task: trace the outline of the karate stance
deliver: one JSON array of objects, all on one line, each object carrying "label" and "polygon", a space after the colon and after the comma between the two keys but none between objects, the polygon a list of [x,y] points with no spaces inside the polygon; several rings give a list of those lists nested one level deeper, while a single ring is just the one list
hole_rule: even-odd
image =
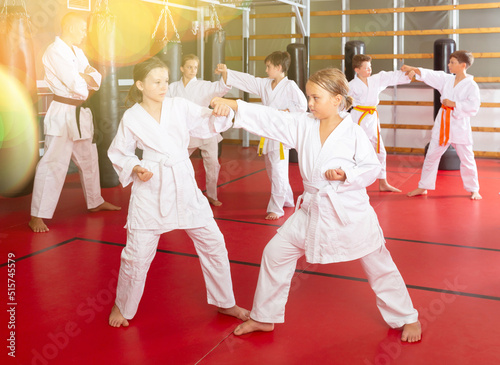
[{"label": "karate stance", "polygon": [[380,164],[364,131],[354,123],[348,113],[338,114],[351,106],[352,99],[348,94],[348,84],[342,72],[337,69],[325,69],[315,73],[308,81],[306,88],[311,113],[286,113],[263,106],[248,104],[244,102],[217,98],[211,102],[214,107],[224,103],[237,112],[234,127],[244,128],[253,133],[281,141],[298,152],[299,166],[305,190],[298,200],[295,213],[287,220],[264,250],[253,306],[249,320],[237,327],[233,333],[240,335],[256,331],[272,331],[275,323],[283,323],[286,303],[297,260],[305,254],[307,262],[324,264],[359,259],[377,298],[377,305],[385,321],[393,328],[402,328],[402,341],[414,342],[421,340],[421,326],[404,282],[385,245],[383,234],[365,188],[374,182],[380,171]]},{"label": "karate stance", "polygon": [[[217,82],[213,82],[202,80],[198,80],[196,77],[199,65],[199,59],[196,55],[190,54],[183,57],[182,65],[180,69],[182,73],[182,79],[169,85],[168,97],[174,97],[176,96],[185,98],[201,106],[208,107],[212,98],[218,96],[223,97],[231,88],[225,84],[222,78]],[[188,149],[190,155],[198,148],[200,149],[206,174],[206,194],[209,202],[215,206],[220,206],[223,204],[218,200],[217,193],[217,184],[220,167],[218,159],[218,143],[224,138],[218,133],[217,135],[208,139],[203,139],[191,137]]]},{"label": "karate stance", "polygon": [[[226,65],[222,64],[218,65],[216,73],[222,74],[223,78],[227,85],[233,86],[243,91],[257,95],[261,98],[263,105],[270,106],[276,109],[292,112],[303,112],[307,110],[307,101],[304,94],[293,80],[289,80],[286,76],[291,60],[290,55],[286,52],[276,51],[266,57],[265,61],[268,78],[259,78],[248,74],[227,69]],[[285,147],[279,141],[261,138],[259,146],[259,155],[264,153],[267,173],[272,185],[271,190],[271,197],[268,205],[265,220],[276,220],[284,215],[283,207],[294,207],[293,193],[289,181],[288,173],[289,161],[289,149]]]},{"label": "karate stance", "polygon": [[[176,229],[184,229],[193,241],[200,260],[207,290],[208,303],[219,307],[219,312],[244,320],[248,318],[248,311],[235,305],[228,257],[223,236],[214,219],[208,201],[197,187],[192,164],[189,159],[188,148],[190,135],[206,139],[229,128],[234,114],[227,106],[221,105],[212,111],[182,98],[165,98],[168,90],[168,70],[165,64],[155,57],[134,66],[134,84],[129,91],[128,101],[135,103],[124,114],[116,135],[107,153],[123,186],[133,183],[127,220],[127,243],[122,252],[115,304],[109,317],[109,324],[114,327],[127,326],[136,313],[144,288],[147,273],[156,251],[161,234]],[[135,153],[136,148],[143,150],[143,159],[139,160]]]},{"label": "karate stance", "polygon": [[353,107],[351,111],[352,121],[360,125],[367,135],[376,152],[382,167],[381,171],[378,177],[379,181],[379,191],[401,192],[401,190],[389,184],[387,180],[386,163],[387,154],[384,145],[380,132],[380,121],[377,108],[380,101],[379,94],[388,87],[391,86],[410,83],[413,75],[407,75],[401,71],[391,72],[383,71],[371,76],[372,71],[371,64],[371,57],[363,54],[359,54],[354,56],[352,61],[354,70],[356,74],[354,79],[349,82],[349,95],[353,97]]},{"label": "karate stance", "polygon": [[82,50],[78,47],[86,36],[87,22],[76,13],[67,13],[62,20],[62,33],[46,50],[42,59],[45,70],[45,79],[54,96],[44,119],[45,153],[37,165],[32,196],[30,228],[36,233],[50,231],[43,220],[52,218],[62,190],[71,158],[78,168],[87,208],[92,212],[103,210],[120,210],[121,208],[104,201],[101,195],[98,162],[97,147],[92,141],[94,131],[91,110],[80,106],[89,97],[89,90],[98,90],[101,82],[101,74],[90,65]]},{"label": "karate stance", "polygon": [[451,54],[448,66],[451,75],[441,71],[436,71],[403,65],[401,71],[406,72],[415,72],[417,78],[440,92],[442,106],[436,117],[432,131],[431,140],[424,162],[418,188],[408,193],[410,197],[427,194],[427,190],[434,190],[440,158],[446,151],[451,143],[454,147],[460,160],[460,171],[465,191],[469,191],[471,200],[483,199],[479,193],[479,185],[477,167],[474,157],[471,125],[470,118],[478,113],[480,106],[480,94],[478,86],[471,75],[467,75],[466,70],[472,65],[474,58],[470,52],[459,50]]}]

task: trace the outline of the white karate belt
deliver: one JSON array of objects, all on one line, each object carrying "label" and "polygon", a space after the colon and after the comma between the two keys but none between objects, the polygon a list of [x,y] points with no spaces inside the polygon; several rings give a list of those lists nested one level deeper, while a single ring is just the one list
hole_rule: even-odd
[{"label": "white karate belt", "polygon": [[309,221],[305,244],[306,250],[308,249],[314,248],[313,256],[316,258],[321,250],[321,242],[319,242],[318,222],[320,221],[320,216],[322,213],[320,209],[320,203],[321,197],[328,197],[339,219],[344,226],[351,223],[347,213],[336,192],[333,185],[326,181],[314,184],[303,180],[304,189],[304,193],[298,198],[295,210],[296,212],[299,207],[305,194],[307,193],[312,195],[309,205],[308,212],[309,212],[308,217]]},{"label": "white karate belt", "polygon": [[[175,155],[170,155],[148,150],[144,151],[143,156],[144,160],[155,162],[159,164],[160,172],[160,195],[159,199],[160,205],[160,211],[162,216],[167,216],[168,206],[164,203],[165,199],[161,199],[168,193],[164,190],[168,184],[174,183],[176,188],[176,203],[179,223],[184,222],[185,214],[185,209],[183,209],[181,205],[184,200],[184,195],[185,193],[184,188],[185,184],[184,179],[185,174],[179,168],[179,164],[184,161],[189,159],[189,154],[187,149]],[[174,178],[173,182],[168,180],[166,176],[166,172],[169,167],[172,170]]]}]

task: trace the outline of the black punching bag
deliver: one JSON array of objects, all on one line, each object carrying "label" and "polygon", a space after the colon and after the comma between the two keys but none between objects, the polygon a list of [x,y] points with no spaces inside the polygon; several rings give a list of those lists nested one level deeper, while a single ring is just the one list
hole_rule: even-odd
[{"label": "black punching bag", "polygon": [[120,120],[120,102],[115,50],[116,17],[107,9],[107,4],[105,4],[105,9],[98,8],[91,14],[89,22],[89,39],[91,39],[95,58],[93,66],[101,73],[102,77],[101,85],[99,90],[89,98],[89,103],[93,113],[95,130],[94,131],[94,140],[97,145],[99,161],[100,185],[105,188],[117,186],[120,183],[118,177],[107,154],[107,151],[117,131]]},{"label": "black punching bag", "polygon": [[[169,70],[169,83],[175,82],[180,80],[182,75],[180,69],[182,65],[182,44],[177,41],[156,41],[155,39],[155,43],[161,42],[160,44],[161,50],[155,55],[160,59],[168,66]],[[157,48],[154,44],[152,53],[154,54]]]},{"label": "black punching bag", "polygon": [[34,52],[28,14],[23,6],[4,6],[0,18],[0,83],[1,87],[0,94],[0,194],[5,196],[12,197],[31,194],[36,164],[39,158],[38,143],[38,120],[34,105],[37,101],[37,95]]},{"label": "black punching bag", "polygon": [[291,57],[291,61],[290,66],[288,72],[288,78],[295,81],[298,86],[305,93],[306,92],[305,87],[307,80],[307,67],[306,54],[307,52],[305,44],[296,43],[292,43],[287,46],[287,51]]},{"label": "black punching bag", "polygon": [[[449,73],[448,65],[450,56],[456,49],[456,44],[454,40],[449,38],[439,39],[434,42],[434,70]],[[438,169],[441,170],[460,170],[460,160],[454,148],[450,145],[446,152],[441,157]],[[437,90],[434,90],[434,119],[435,119],[441,107],[440,94]],[[427,151],[427,147],[426,145],[425,154]]]},{"label": "black punching bag", "polygon": [[[291,55],[291,60],[290,67],[288,71],[288,78],[296,82],[298,86],[304,93],[306,92],[305,87],[307,81],[307,77],[306,52],[307,52],[306,45],[297,43],[292,43],[287,46],[287,52]],[[290,149],[289,154],[289,162],[294,163],[298,163],[298,155],[296,149]]]},{"label": "black punching bag", "polygon": [[209,33],[206,39],[205,47],[204,64],[204,79],[210,81],[217,81],[220,79],[220,75],[217,75],[213,72],[219,63],[225,63],[225,44],[226,38],[225,31],[221,29]]},{"label": "black punching bag", "polygon": [[355,73],[353,68],[352,61],[354,55],[361,54],[365,54],[365,43],[362,41],[348,41],[345,45],[344,51],[345,57],[345,74],[348,82],[355,78],[354,77]]}]

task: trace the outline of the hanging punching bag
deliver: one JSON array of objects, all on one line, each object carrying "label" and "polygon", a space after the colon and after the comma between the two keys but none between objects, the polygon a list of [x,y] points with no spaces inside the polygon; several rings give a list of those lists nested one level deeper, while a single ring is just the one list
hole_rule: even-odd
[{"label": "hanging punching bag", "polygon": [[[291,57],[291,61],[290,66],[288,72],[288,78],[296,82],[298,86],[305,95],[306,91],[305,88],[307,80],[307,76],[306,53],[307,52],[306,45],[297,43],[292,43],[287,46],[287,51]],[[289,154],[289,163],[298,163],[298,155],[296,149],[290,149]]]},{"label": "hanging punching bag", "polygon": [[348,82],[355,78],[354,77],[355,73],[352,64],[352,60],[354,55],[361,54],[365,54],[365,43],[362,41],[348,41],[345,45],[344,51],[345,57],[345,70],[344,72]]},{"label": "hanging punching bag", "polygon": [[39,158],[38,143],[38,121],[35,109],[37,95],[34,54],[28,14],[25,8],[21,6],[4,6],[0,15],[0,161],[0,195],[11,197],[31,194],[36,164]]},{"label": "hanging punching bag", "polygon": [[94,140],[97,145],[99,162],[100,183],[103,188],[118,186],[119,182],[118,177],[107,154],[107,151],[117,131],[120,120],[120,104],[117,69],[115,61],[115,39],[116,21],[115,16],[111,13],[107,7],[107,1],[104,6],[100,6],[91,14],[89,22],[89,33],[88,37],[92,43],[94,62],[93,66],[101,73],[102,77],[101,85],[99,90],[89,98],[89,104],[92,110],[94,121]]},{"label": "hanging punching bag", "polygon": [[205,50],[204,59],[204,79],[210,81],[217,81],[220,79],[220,75],[217,75],[213,72],[219,63],[225,63],[225,47],[226,35],[224,30],[219,29],[212,32],[210,32],[206,38]]},{"label": "hanging punching bag", "polygon": [[[434,42],[434,70],[449,73],[448,66],[447,67],[451,55],[456,49],[456,45],[454,40],[449,38],[444,39],[439,39]],[[460,170],[460,160],[455,149],[451,144],[441,158],[438,169],[441,170]],[[437,90],[434,90],[434,119],[435,119],[441,107],[440,94]],[[427,153],[428,143],[425,148],[425,154]]]},{"label": "hanging punching bag", "polygon": [[158,48],[157,44],[153,45],[152,52],[155,56],[162,60],[169,68],[169,83],[175,82],[180,80],[182,75],[180,69],[182,62],[182,44],[177,41],[156,41],[155,39],[155,43],[161,42],[161,49],[156,55],[154,50]]},{"label": "hanging punching bag", "polygon": [[290,66],[288,72],[288,78],[295,81],[301,90],[305,93],[305,86],[307,81],[306,48],[305,44],[296,43],[292,43],[287,46],[287,51],[291,57],[291,61]]}]

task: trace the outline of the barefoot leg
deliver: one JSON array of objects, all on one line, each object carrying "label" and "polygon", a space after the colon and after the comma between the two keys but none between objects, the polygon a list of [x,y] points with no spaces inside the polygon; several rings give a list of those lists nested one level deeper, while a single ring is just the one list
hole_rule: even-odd
[{"label": "barefoot leg", "polygon": [[425,195],[427,194],[427,190],[425,189],[417,188],[407,194],[408,197],[412,197],[421,195]]},{"label": "barefoot leg", "polygon": [[113,305],[109,318],[109,325],[117,328],[121,326],[125,327],[129,326],[129,324],[128,320],[124,318],[116,304]]},{"label": "barefoot leg", "polygon": [[421,340],[421,325],[419,321],[416,322],[408,324],[404,324],[402,334],[401,336],[401,340],[407,342],[417,342]]},{"label": "barefoot leg", "polygon": [[94,208],[88,210],[91,212],[106,211],[117,211],[121,210],[121,207],[117,206],[114,205],[108,202],[103,202],[102,204]]},{"label": "barefoot leg", "polygon": [[222,201],[221,203],[219,200],[211,198],[212,197],[207,196],[207,198],[210,204],[217,207],[222,205]]},{"label": "barefoot leg", "polygon": [[401,190],[391,185],[387,182],[387,179],[379,179],[379,191],[386,192],[401,192]]},{"label": "barefoot leg", "polygon": [[247,321],[249,319],[250,311],[236,305],[230,308],[220,308],[219,306],[218,311],[222,314],[223,314],[235,317],[243,321]]},{"label": "barefoot leg", "polygon": [[29,227],[34,231],[32,232],[39,233],[47,232],[50,230],[49,229],[44,222],[42,218],[34,217],[32,216],[29,223]]},{"label": "barefoot leg", "polygon": [[481,200],[482,198],[482,196],[478,193],[480,192],[472,192],[471,195],[471,199],[474,200]]},{"label": "barefoot leg", "polygon": [[265,218],[267,220],[276,220],[280,218],[276,213],[270,212],[268,213],[267,214]]},{"label": "barefoot leg", "polygon": [[250,333],[258,331],[262,331],[267,332],[273,331],[274,327],[274,323],[265,323],[256,321],[252,319],[249,319],[249,320],[241,324],[234,330],[234,335],[239,336]]}]

